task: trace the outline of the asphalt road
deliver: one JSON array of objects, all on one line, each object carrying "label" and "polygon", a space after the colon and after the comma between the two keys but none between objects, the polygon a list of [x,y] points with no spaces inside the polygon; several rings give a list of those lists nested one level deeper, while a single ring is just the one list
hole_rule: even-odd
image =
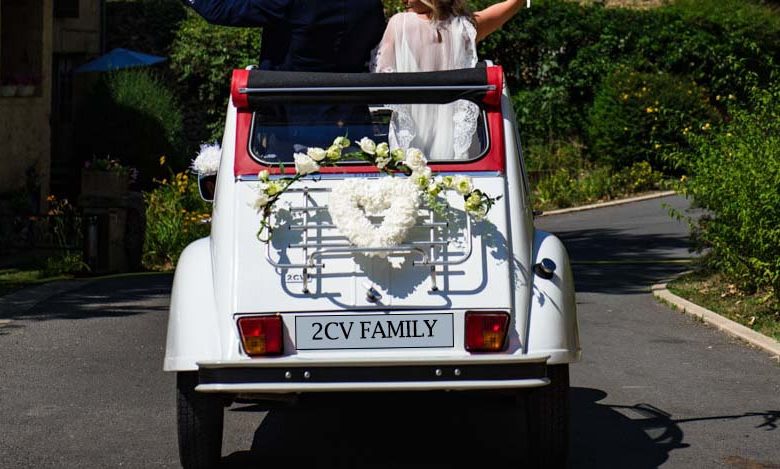
[{"label": "asphalt road", "polygon": [[[675,197],[539,219],[536,225],[559,235],[568,247],[574,264],[584,360],[572,366],[572,423],[571,468],[780,468],[780,367],[761,351],[754,350],[661,305],[649,294],[649,285],[668,279],[689,267],[679,260],[689,258],[685,224],[669,219],[663,204],[684,208],[685,200]],[[0,468],[37,467],[177,467],[174,376],[162,372],[170,276],[147,276],[102,281],[50,300],[24,314],[11,317],[0,310]],[[338,400],[312,399],[293,407],[267,412],[251,404],[234,404],[226,413],[224,456],[225,467],[349,467],[368,468],[523,467],[523,428],[499,400],[486,402],[454,393],[395,396],[383,394],[357,395]]]}]

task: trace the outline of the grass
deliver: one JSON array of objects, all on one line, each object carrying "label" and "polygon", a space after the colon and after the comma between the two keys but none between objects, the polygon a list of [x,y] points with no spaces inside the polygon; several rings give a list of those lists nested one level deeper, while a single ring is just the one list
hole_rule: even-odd
[{"label": "grass", "polygon": [[45,274],[44,271],[32,268],[28,269],[20,268],[8,268],[4,269],[0,269],[0,297],[28,287],[34,286],[53,281],[73,278],[73,275],[66,274],[50,275]]},{"label": "grass", "polygon": [[721,274],[703,271],[688,274],[669,283],[668,287],[671,292],[692,302],[719,314],[776,340],[780,340],[780,303],[774,297],[771,292],[760,292],[750,293],[742,291],[734,284],[725,279]]}]

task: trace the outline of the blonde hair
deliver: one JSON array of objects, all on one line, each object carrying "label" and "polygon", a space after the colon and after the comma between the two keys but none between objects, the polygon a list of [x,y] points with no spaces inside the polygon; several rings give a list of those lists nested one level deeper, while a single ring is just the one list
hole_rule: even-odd
[{"label": "blonde hair", "polygon": [[465,0],[421,0],[419,1],[431,9],[431,19],[438,21],[447,19],[453,16],[465,16],[469,21],[474,22],[474,18],[473,14],[467,6]]}]

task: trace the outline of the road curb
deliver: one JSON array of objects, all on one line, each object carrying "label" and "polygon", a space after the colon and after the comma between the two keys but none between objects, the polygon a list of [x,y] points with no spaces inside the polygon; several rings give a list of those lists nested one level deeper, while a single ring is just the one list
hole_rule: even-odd
[{"label": "road curb", "polygon": [[544,211],[537,217],[542,217],[547,216],[563,214],[583,211],[614,206],[658,198],[667,197],[678,193],[675,191],[661,191],[634,197],[580,206],[548,211]]},{"label": "road curb", "polygon": [[165,272],[137,272],[131,273],[115,274],[81,279],[59,280],[46,283],[36,286],[23,289],[9,294],[0,298],[0,318],[16,316],[25,313],[39,304],[57,295],[71,292],[80,289],[98,281],[119,278],[169,274]]},{"label": "road curb", "polygon": [[652,292],[654,296],[668,303],[674,308],[684,313],[698,318],[724,332],[732,336],[740,339],[771,354],[773,359],[780,361],[780,342],[709,310],[676,295],[667,289],[667,284],[658,284],[652,286]]}]

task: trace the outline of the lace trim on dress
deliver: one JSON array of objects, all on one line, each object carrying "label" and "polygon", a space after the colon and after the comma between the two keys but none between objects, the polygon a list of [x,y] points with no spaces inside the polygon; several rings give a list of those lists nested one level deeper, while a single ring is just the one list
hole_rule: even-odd
[{"label": "lace trim on dress", "polygon": [[[460,100],[455,103],[455,110],[453,114],[453,126],[454,130],[453,141],[454,159],[467,159],[469,156],[469,151],[474,143],[476,136],[477,125],[480,113],[479,108],[476,104],[465,100]],[[463,65],[466,67],[475,67],[477,62],[476,43],[476,30],[473,24],[464,18],[462,20],[467,37],[465,41],[466,45],[466,55],[467,59],[470,63]]]}]

